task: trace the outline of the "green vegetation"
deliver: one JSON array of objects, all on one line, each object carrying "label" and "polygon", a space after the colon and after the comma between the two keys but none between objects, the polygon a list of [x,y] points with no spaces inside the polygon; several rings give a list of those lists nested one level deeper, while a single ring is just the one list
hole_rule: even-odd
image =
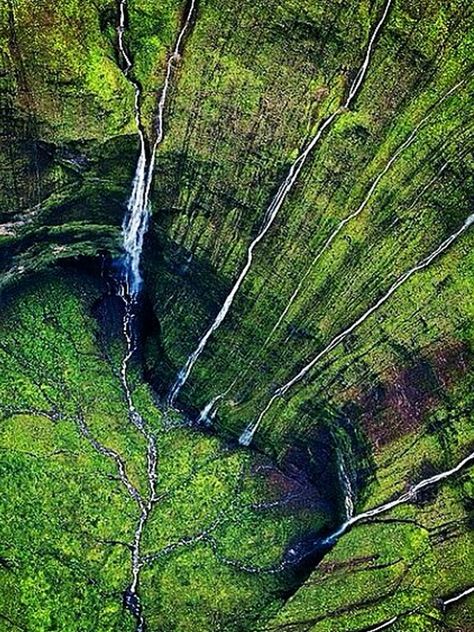
[{"label": "green vegetation", "polygon": [[[458,594],[474,584],[473,560],[474,552],[471,529],[473,516],[474,478],[472,471],[467,470],[454,479],[423,490],[413,503],[402,505],[368,522],[357,525],[341,539],[302,587],[270,624],[264,626],[265,630],[289,629],[297,631],[362,630],[399,616],[392,629],[402,632],[457,630],[450,606],[446,617],[441,600]],[[377,480],[369,488],[360,511],[382,504],[406,490],[408,484],[413,484],[433,474],[450,468],[472,449],[474,438],[472,422],[456,420],[450,424],[439,424],[440,414],[433,417],[425,434],[409,435],[396,442],[377,459]],[[466,395],[472,400],[472,385]]]},{"label": "green vegetation", "polygon": [[[385,502],[421,479],[458,463],[473,448],[473,228],[428,268],[415,276],[267,413],[250,450],[238,449],[231,441],[261,412],[273,393],[386,292],[395,279],[430,253],[473,212],[474,16],[468,1],[430,2],[395,0],[374,49],[363,87],[348,111],[342,112],[311,155],[272,228],[255,252],[254,262],[229,314],[196,365],[178,401],[193,419],[216,395],[224,393],[211,431],[197,430],[177,411],[162,413],[156,405],[216,315],[244,263],[247,247],[260,227],[269,203],[292,163],[326,117],[342,104],[362,60],[370,31],[381,15],[384,1],[304,0],[198,0],[197,12],[175,67],[165,112],[165,139],[158,152],[151,204],[153,215],[143,254],[145,281],[144,309],[152,308],[143,351],[130,368],[134,402],[156,438],[159,454],[158,501],[143,531],[140,595],[149,630],[301,630],[361,632],[396,618],[389,630],[429,632],[468,630],[474,626],[472,596],[443,610],[441,600],[474,585],[472,536],[473,480],[469,471],[343,536],[302,585],[306,571],[271,573],[295,542],[310,542],[331,528],[343,508],[337,469],[343,455],[360,511]],[[85,263],[95,269],[120,252],[120,229],[137,159],[133,87],[121,70],[117,50],[118,4],[111,0],[7,0],[0,5],[0,407],[0,630],[131,631],[136,625],[121,601],[131,578],[131,545],[140,511],[117,475],[117,461],[96,448],[104,445],[123,461],[131,485],[145,498],[148,493],[146,442],[130,421],[118,369],[124,352],[119,305],[97,278],[76,272]],[[141,117],[150,139],[167,60],[187,7],[178,1],[128,0],[125,42],[134,63],[130,76],[142,86]],[[339,222],[359,209],[376,179],[378,183],[366,205],[311,266]],[[302,286],[277,330],[268,337],[303,278]],[[382,173],[416,128],[416,137]]]},{"label": "green vegetation", "polygon": [[59,138],[63,141],[102,138],[134,131],[133,112],[133,91],[116,64],[114,44],[116,17],[116,4],[110,0],[90,1],[66,0],[59,3],[51,3],[46,0],[8,0],[2,4],[1,27],[2,55],[10,97],[16,118],[30,118],[41,138],[55,142]]},{"label": "green vegetation", "polygon": [[[266,239],[259,245],[252,268],[237,297],[233,308],[195,367],[181,398],[198,409],[229,387],[228,396],[219,409],[219,422],[236,435],[261,411],[275,385],[281,385],[377,299],[397,277],[427,255],[471,213],[472,149],[472,18],[464,13],[464,2],[454,2],[449,8],[395,2],[377,45],[362,90],[351,111],[340,117],[319,145]],[[169,384],[215,316],[244,261],[245,250],[262,221],[266,207],[290,163],[321,119],[341,102],[342,90],[361,62],[367,31],[381,13],[380,2],[370,13],[364,2],[341,12],[339,3],[330,2],[313,7],[288,3],[242,3],[224,12],[206,3],[200,4],[199,19],[187,46],[172,107],[168,133],[158,159],[154,201],[155,217],[147,258],[148,281],[161,327],[164,355],[155,360],[158,381]],[[383,382],[388,366],[401,366],[425,353],[433,355],[446,344],[470,343],[472,311],[466,289],[472,280],[471,233],[423,274],[415,278],[341,348],[311,374],[309,387],[290,391],[291,402],[273,408],[256,439],[260,446],[278,453],[289,436],[304,436],[315,424],[314,409],[351,404],[367,382]],[[264,343],[312,260],[338,224],[361,204],[375,178],[415,128],[429,113],[429,119],[379,184],[362,214],[347,226],[312,269],[284,321],[263,350]],[[466,82],[441,103],[442,96],[464,78]],[[295,34],[290,47],[285,34]]]},{"label": "green vegetation", "polygon": [[152,124],[156,110],[157,101],[164,79],[166,62],[170,51],[174,49],[176,39],[182,17],[184,6],[176,0],[168,0],[158,3],[151,0],[129,0],[128,27],[126,34],[126,43],[133,56],[133,77],[139,82],[142,89],[142,95],[141,114],[144,121]]},{"label": "green vegetation", "polygon": [[96,255],[100,250],[114,251],[117,247],[118,228],[123,215],[123,206],[134,170],[136,139],[126,136],[136,132],[133,111],[133,90],[117,66],[115,49],[116,3],[71,0],[55,3],[44,1],[6,0],[0,8],[0,138],[0,222],[0,266],[2,288],[27,271],[40,270],[57,259],[83,254]]},{"label": "green vegetation", "polygon": [[[122,594],[130,581],[130,546],[138,518],[138,508],[120,481],[115,461],[94,448],[90,436],[121,457],[130,481],[145,498],[147,491],[146,444],[129,420],[116,363],[123,350],[121,342],[108,348],[91,313],[107,300],[95,278],[55,273],[24,284],[13,292],[2,312],[0,331],[1,382],[0,466],[3,484],[0,527],[0,629],[118,630],[133,630],[131,617],[122,610]],[[146,561],[141,589],[146,617],[152,629],[213,630],[217,624],[226,629],[253,629],[256,621],[271,615],[282,602],[281,592],[289,589],[295,580],[290,572],[271,574],[259,571],[278,567],[290,543],[322,528],[328,519],[323,509],[305,508],[285,501],[291,482],[266,459],[223,445],[217,438],[188,429],[180,417],[162,418],[137,372],[134,378],[134,400],[157,438],[159,460],[157,493],[160,499],[150,517],[143,538],[142,557]],[[88,427],[90,435],[81,431],[81,422]],[[265,510],[264,503],[277,504]]]}]

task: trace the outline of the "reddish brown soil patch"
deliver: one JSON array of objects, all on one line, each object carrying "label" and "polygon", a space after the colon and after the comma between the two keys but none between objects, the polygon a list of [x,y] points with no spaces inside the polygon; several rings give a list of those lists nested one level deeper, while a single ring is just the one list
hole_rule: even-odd
[{"label": "reddish brown soil patch", "polygon": [[361,414],[361,424],[372,443],[377,448],[417,429],[424,421],[427,414],[441,403],[441,397],[449,388],[458,376],[468,371],[472,355],[468,348],[459,341],[449,344],[439,345],[426,350],[424,354],[405,367],[392,369],[383,375],[379,383],[357,397],[355,402]]}]

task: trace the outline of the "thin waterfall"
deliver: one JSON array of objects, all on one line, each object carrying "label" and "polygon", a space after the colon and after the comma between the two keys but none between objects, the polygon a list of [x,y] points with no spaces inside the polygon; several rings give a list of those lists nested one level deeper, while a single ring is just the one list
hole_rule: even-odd
[{"label": "thin waterfall", "polygon": [[[264,351],[283,322],[313,269],[319,260],[346,225],[359,216],[368,205],[380,182],[398,159],[416,140],[419,132],[427,124],[437,108],[450,96],[462,86],[473,74],[469,73],[468,77],[460,81],[450,89],[435,103],[431,106],[430,110],[419,122],[403,143],[397,149],[374,179],[365,197],[357,209],[340,221],[310,262],[289,299],[270,332],[239,378],[242,380],[247,374],[257,359]],[[449,163],[445,163],[436,175],[430,180],[407,210],[407,212],[413,209],[417,202],[447,167]]]},{"label": "thin waterfall", "polygon": [[443,600],[443,606],[445,607],[460,600],[473,593],[474,591],[474,587],[469,587],[458,594],[450,598]]},{"label": "thin waterfall", "polygon": [[211,425],[218,412],[219,403],[226,397],[229,392],[234,386],[236,382],[236,378],[229,386],[226,390],[221,393],[217,395],[211,400],[207,403],[201,411],[198,419],[198,423],[202,423],[206,425]]},{"label": "thin waterfall", "polygon": [[[341,220],[312,260],[303,275],[285,307],[271,331],[265,340],[260,351],[266,347],[288,313],[312,270],[321,257],[328,249],[332,243],[345,226],[360,215],[368,205],[376,190],[380,182],[399,158],[415,141],[420,130],[429,122],[435,111],[433,109],[426,114],[416,126],[405,141],[401,144],[382,169],[373,181],[365,197],[357,209]],[[463,79],[443,95],[436,105],[439,106],[460,87],[467,81]]]},{"label": "thin waterfall", "polygon": [[140,291],[142,283],[142,278],[140,270],[140,262],[144,239],[148,224],[148,201],[146,191],[148,178],[147,174],[148,168],[146,154],[146,146],[144,137],[140,136],[140,152],[130,197],[127,203],[127,213],[122,224],[123,242],[123,248],[125,253],[124,264],[124,278],[127,294],[132,297],[136,296]]},{"label": "thin waterfall", "polygon": [[[284,311],[280,316],[267,338],[255,355],[247,364],[244,371],[239,374],[233,381],[226,391],[209,402],[206,406],[204,410],[209,406],[214,403],[217,398],[220,402],[212,412],[213,419],[217,414],[219,405],[223,400],[225,394],[226,394],[234,387],[238,380],[243,380],[253,366],[258,356],[262,353],[274,332],[276,331],[289,309],[291,305],[287,305]],[[436,182],[443,173],[448,167],[450,163],[446,161],[436,173],[417,195],[406,210],[409,212],[414,209],[416,205],[424,195]],[[302,278],[297,288],[290,299],[290,303],[294,300],[295,296],[300,290],[306,277],[308,276],[309,272],[308,269]],[[315,261],[314,259],[310,265],[314,265]]]},{"label": "thin waterfall", "polygon": [[127,295],[134,296],[139,292],[142,281],[140,270],[140,258],[143,245],[143,239],[148,225],[148,215],[147,180],[152,174],[148,176],[149,168],[147,157],[147,142],[141,119],[140,105],[141,95],[141,88],[138,82],[129,75],[133,67],[133,63],[125,45],[124,38],[126,26],[126,16],[127,0],[121,0],[119,8],[119,24],[117,30],[119,52],[123,62],[122,71],[133,86],[135,95],[134,104],[134,116],[139,139],[139,154],[130,196],[127,202],[127,211],[124,217],[122,227],[123,249],[125,254],[123,264],[124,283]]},{"label": "thin waterfall", "polygon": [[468,217],[460,228],[437,247],[431,254],[426,257],[419,263],[404,273],[396,280],[385,294],[379,299],[352,324],[332,339],[330,343],[321,351],[291,379],[281,387],[276,390],[266,406],[259,416],[254,424],[249,424],[242,434],[239,440],[242,445],[249,445],[251,442],[263,419],[266,414],[277,400],[287,393],[290,388],[302,380],[315,364],[336,347],[357,328],[362,324],[389,299],[394,292],[411,278],[416,272],[420,271],[430,265],[430,263],[440,255],[474,223],[474,213]]},{"label": "thin waterfall", "polygon": [[400,505],[413,500],[418,492],[425,488],[433,485],[456,474],[469,465],[474,464],[474,452],[472,452],[451,469],[447,470],[423,480],[411,487],[409,490],[393,500],[353,516],[344,522],[338,530],[324,540],[324,544],[332,544],[351,527],[355,524],[374,517],[386,512]]},{"label": "thin waterfall", "polygon": [[236,295],[252,266],[255,249],[264,238],[273,224],[282,206],[293,187],[308,157],[323,135],[325,130],[329,128],[335,119],[348,109],[361,88],[364,79],[370,62],[375,41],[387,17],[392,1],[387,0],[382,15],[370,37],[363,62],[350,88],[343,106],[330,115],[320,126],[315,135],[307,146],[292,165],[284,181],[271,201],[264,217],[263,224],[258,234],[248,247],[246,264],[242,270],[213,322],[199,342],[197,347],[190,355],[185,364],[179,372],[170,390],[168,402],[172,407],[181,389],[186,382],[196,362],[204,350],[213,333],[218,329],[230,310]]},{"label": "thin waterfall", "polygon": [[208,426],[210,426],[215,417],[217,413],[217,409],[215,407],[219,400],[221,400],[224,396],[224,394],[220,394],[215,397],[207,404],[204,407],[199,414],[198,423]]},{"label": "thin waterfall", "polygon": [[[124,266],[124,271],[127,294],[133,298],[139,294],[143,281],[140,269],[140,263],[144,240],[149,221],[149,199],[155,164],[157,150],[164,137],[164,111],[173,73],[174,64],[179,60],[183,41],[186,33],[189,28],[195,12],[196,0],[191,1],[185,21],[180,31],[173,50],[167,61],[165,78],[158,104],[155,128],[155,139],[148,159],[147,152],[147,144],[141,121],[140,105],[141,95],[141,89],[138,83],[132,80],[135,91],[135,115],[140,143],[140,150],[131,194],[127,204],[127,211],[122,225],[123,241],[123,248],[125,253]],[[125,25],[125,8],[126,0],[122,0],[120,7],[119,44],[120,50],[125,63],[124,72],[127,76],[132,66],[132,62],[124,46],[123,37]]]},{"label": "thin waterfall", "polygon": [[370,628],[367,632],[378,632],[389,627],[399,620],[400,616],[396,615],[382,623],[377,625],[374,627]]},{"label": "thin waterfall", "polygon": [[140,104],[142,92],[139,83],[128,75],[134,66],[124,43],[126,19],[126,0],[121,0],[119,7],[119,23],[117,29],[119,52],[123,62],[122,70],[133,86],[135,91],[134,114],[139,138],[139,154],[130,196],[127,203],[127,209],[122,226],[124,256],[122,260],[121,278],[118,287],[118,294],[124,301],[123,333],[126,344],[126,349],[121,365],[120,376],[129,412],[129,420],[146,441],[147,449],[146,456],[149,491],[146,501],[140,502],[140,515],[131,546],[131,582],[124,594],[124,603],[136,620],[136,632],[145,632],[145,622],[138,590],[141,570],[143,565],[141,550],[143,532],[149,517],[158,499],[157,492],[157,462],[158,458],[155,434],[148,430],[146,422],[135,407],[128,378],[130,361],[137,347],[135,320],[139,296],[143,281],[140,268],[144,239],[149,224],[149,199],[153,176],[157,149],[163,138],[163,122],[165,106],[173,71],[173,64],[178,60],[183,40],[193,17],[196,4],[195,0],[191,1],[184,23],[180,31],[173,50],[167,61],[165,79],[158,103],[156,123],[154,131],[155,139],[149,156],[146,135],[142,124]]},{"label": "thin waterfall", "polygon": [[[346,520],[351,519],[354,514],[355,506],[354,507],[355,495],[354,488],[352,480],[354,475],[349,466],[349,460],[343,448],[338,451],[338,473],[341,487],[343,494],[345,516]],[[351,454],[349,450],[347,454]]]}]

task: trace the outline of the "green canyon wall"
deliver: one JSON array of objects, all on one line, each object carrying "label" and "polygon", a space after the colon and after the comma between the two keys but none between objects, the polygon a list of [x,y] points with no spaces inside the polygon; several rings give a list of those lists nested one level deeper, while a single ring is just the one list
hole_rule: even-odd
[{"label": "green canyon wall", "polygon": [[[134,367],[134,392],[157,429],[169,423],[154,405],[164,401],[180,370],[213,321],[245,264],[248,247],[261,228],[269,205],[293,163],[328,117],[339,112],[308,159],[268,233],[255,249],[253,263],[224,321],[210,338],[175,403],[191,421],[217,396],[211,431],[194,431],[175,413],[177,430],[162,436],[162,450],[177,455],[164,464],[165,487],[183,489],[150,527],[146,544],[149,554],[204,531],[213,521],[212,500],[231,517],[213,542],[205,535],[145,573],[144,600],[152,630],[275,630],[368,631],[386,623],[394,630],[470,630],[474,627],[472,596],[445,606],[443,602],[474,585],[472,532],[473,480],[468,469],[391,511],[344,534],[318,566],[313,558],[298,576],[268,573],[296,541],[312,542],[344,520],[344,470],[349,477],[356,513],[389,501],[420,480],[452,467],[473,450],[473,231],[465,230],[437,259],[411,277],[268,409],[248,450],[234,446],[243,429],[256,421],[274,393],[381,299],[400,276],[424,260],[474,213],[474,18],[471,2],[394,0],[375,43],[360,91],[347,109],[343,107],[385,6],[382,2],[201,0],[175,65],[151,194],[151,219],[142,259],[148,320],[140,360]],[[0,552],[5,595],[17,591],[0,612],[0,629],[132,630],[132,620],[121,617],[120,593],[126,583],[126,549],[109,542],[129,540],[133,509],[110,484],[111,470],[74,431],[77,415],[70,402],[80,400],[89,424],[129,462],[135,486],[144,485],[139,443],[123,429],[123,400],[117,380],[120,327],[103,297],[108,289],[97,273],[120,253],[122,221],[138,154],[133,87],[122,71],[117,46],[118,5],[114,2],[2,0],[0,8],[1,145],[0,150],[0,282],[2,290],[2,448],[4,471],[11,479]],[[142,86],[141,115],[151,142],[168,57],[187,7],[174,1],[129,0],[125,40],[134,62],[131,76]],[[79,502],[73,476],[79,461],[88,488],[83,500],[88,536],[72,521],[68,527],[81,557],[58,540],[64,522],[51,525],[45,516]],[[248,507],[286,497],[303,480],[311,499],[254,516]],[[231,503],[241,467],[244,510]],[[61,596],[53,600],[52,587],[68,571]],[[176,523],[176,533],[159,531],[167,520]],[[276,468],[263,483],[256,471]],[[284,477],[295,472],[304,478],[290,484]],[[32,556],[24,554],[27,541],[36,542]],[[62,315],[51,321],[54,305],[62,305]],[[214,578],[222,589],[213,605]],[[196,515],[189,517],[191,498],[197,499]],[[9,522],[16,511],[26,526]],[[331,236],[345,218],[351,218],[332,240]],[[57,460],[45,458],[56,451],[67,452]],[[53,556],[44,571],[45,547]],[[29,503],[39,489],[43,503]],[[83,605],[73,601],[77,584]],[[208,471],[210,455],[219,464]],[[261,540],[269,546],[254,554]]]}]

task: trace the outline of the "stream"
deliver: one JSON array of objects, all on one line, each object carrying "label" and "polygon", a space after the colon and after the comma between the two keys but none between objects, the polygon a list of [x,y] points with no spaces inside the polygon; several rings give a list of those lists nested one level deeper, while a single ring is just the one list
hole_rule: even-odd
[{"label": "stream", "polygon": [[167,61],[165,77],[158,103],[156,125],[154,130],[155,138],[150,151],[141,116],[141,106],[142,90],[140,84],[129,75],[133,70],[133,61],[127,50],[124,39],[127,19],[127,0],[121,0],[119,8],[119,23],[117,29],[119,55],[123,63],[122,70],[134,88],[135,94],[134,112],[139,141],[139,154],[131,191],[122,227],[124,257],[121,262],[119,283],[117,292],[124,302],[123,333],[126,345],[126,350],[121,364],[120,377],[127,404],[130,422],[143,437],[146,443],[147,476],[149,489],[147,499],[137,501],[140,511],[140,516],[136,527],[132,544],[131,567],[131,582],[124,594],[124,603],[136,620],[136,632],[143,632],[146,627],[138,591],[139,587],[140,572],[144,562],[141,553],[141,545],[144,528],[158,498],[156,493],[158,456],[155,436],[147,427],[146,422],[135,407],[129,380],[129,369],[132,358],[137,349],[137,335],[135,323],[143,281],[140,266],[144,240],[148,227],[150,211],[150,196],[157,150],[164,137],[164,113],[175,64],[179,59],[184,38],[195,12],[195,0],[191,1],[173,50]]},{"label": "stream", "polygon": [[472,452],[453,467],[440,473],[427,478],[414,485],[406,492],[402,494],[393,500],[352,516],[347,519],[335,532],[325,539],[324,544],[332,544],[354,525],[362,521],[372,518],[388,511],[400,505],[413,500],[418,492],[443,480],[447,479],[460,472],[460,471],[474,462],[474,452]]}]

